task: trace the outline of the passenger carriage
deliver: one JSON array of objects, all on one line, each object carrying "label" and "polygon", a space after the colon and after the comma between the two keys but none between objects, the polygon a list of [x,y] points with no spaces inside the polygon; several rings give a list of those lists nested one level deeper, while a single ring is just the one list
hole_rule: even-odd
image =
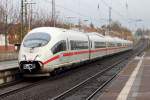
[{"label": "passenger carriage", "polygon": [[104,36],[99,34],[95,32],[90,33],[86,33],[58,28],[50,27],[40,27],[42,28],[37,28],[28,33],[23,40],[19,53],[18,62],[19,60],[19,67],[22,72],[27,76],[49,76],[52,71],[59,69],[68,67],[72,67],[73,64],[79,64],[83,62],[102,57],[106,55],[109,55],[124,51],[131,49],[132,49],[132,42],[130,41],[125,40],[108,36]]},{"label": "passenger carriage", "polygon": [[90,58],[92,59],[101,57],[106,55],[107,53],[107,47],[106,40],[104,36],[95,32],[91,32],[93,33],[88,33],[91,43],[90,52]]}]

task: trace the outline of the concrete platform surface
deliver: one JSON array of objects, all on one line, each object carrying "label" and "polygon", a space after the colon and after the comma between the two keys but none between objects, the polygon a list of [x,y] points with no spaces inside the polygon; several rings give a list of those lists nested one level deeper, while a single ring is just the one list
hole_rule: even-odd
[{"label": "concrete platform surface", "polygon": [[150,100],[150,50],[146,52],[140,57],[136,57],[131,61],[130,62],[119,74],[115,80],[104,90],[104,93],[100,94],[97,99],[98,100]]},{"label": "concrete platform surface", "polygon": [[[6,52],[4,53],[0,52],[0,61],[11,60],[17,60],[18,56],[18,52]],[[0,48],[0,50],[1,50],[1,49]]]},{"label": "concrete platform surface", "polygon": [[3,70],[14,68],[17,68],[18,66],[18,61],[16,60],[12,60],[8,61],[4,61],[0,62],[0,71]]}]

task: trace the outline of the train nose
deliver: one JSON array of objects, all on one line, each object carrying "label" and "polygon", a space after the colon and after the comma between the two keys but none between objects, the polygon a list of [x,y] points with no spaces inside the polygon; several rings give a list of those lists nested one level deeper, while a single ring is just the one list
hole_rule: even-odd
[{"label": "train nose", "polygon": [[20,64],[20,68],[21,72],[26,73],[35,73],[40,72],[43,67],[43,63],[38,61],[21,61]]}]

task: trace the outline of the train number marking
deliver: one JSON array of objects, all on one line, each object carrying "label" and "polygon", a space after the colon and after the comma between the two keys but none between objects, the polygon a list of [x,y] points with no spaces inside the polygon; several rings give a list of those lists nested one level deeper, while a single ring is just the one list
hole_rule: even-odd
[{"label": "train number marking", "polygon": [[31,70],[36,68],[35,65],[36,64],[24,64],[23,69],[28,69],[31,73]]}]

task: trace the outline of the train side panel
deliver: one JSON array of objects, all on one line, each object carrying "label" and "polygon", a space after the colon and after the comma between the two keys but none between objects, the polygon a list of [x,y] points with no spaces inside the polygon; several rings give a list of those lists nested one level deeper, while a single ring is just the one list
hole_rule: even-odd
[{"label": "train side panel", "polygon": [[90,41],[92,42],[90,53],[91,53],[91,59],[93,59],[105,56],[107,52],[106,44],[106,40],[105,40],[104,36],[100,36],[96,34],[92,33],[94,34],[89,34]]}]

